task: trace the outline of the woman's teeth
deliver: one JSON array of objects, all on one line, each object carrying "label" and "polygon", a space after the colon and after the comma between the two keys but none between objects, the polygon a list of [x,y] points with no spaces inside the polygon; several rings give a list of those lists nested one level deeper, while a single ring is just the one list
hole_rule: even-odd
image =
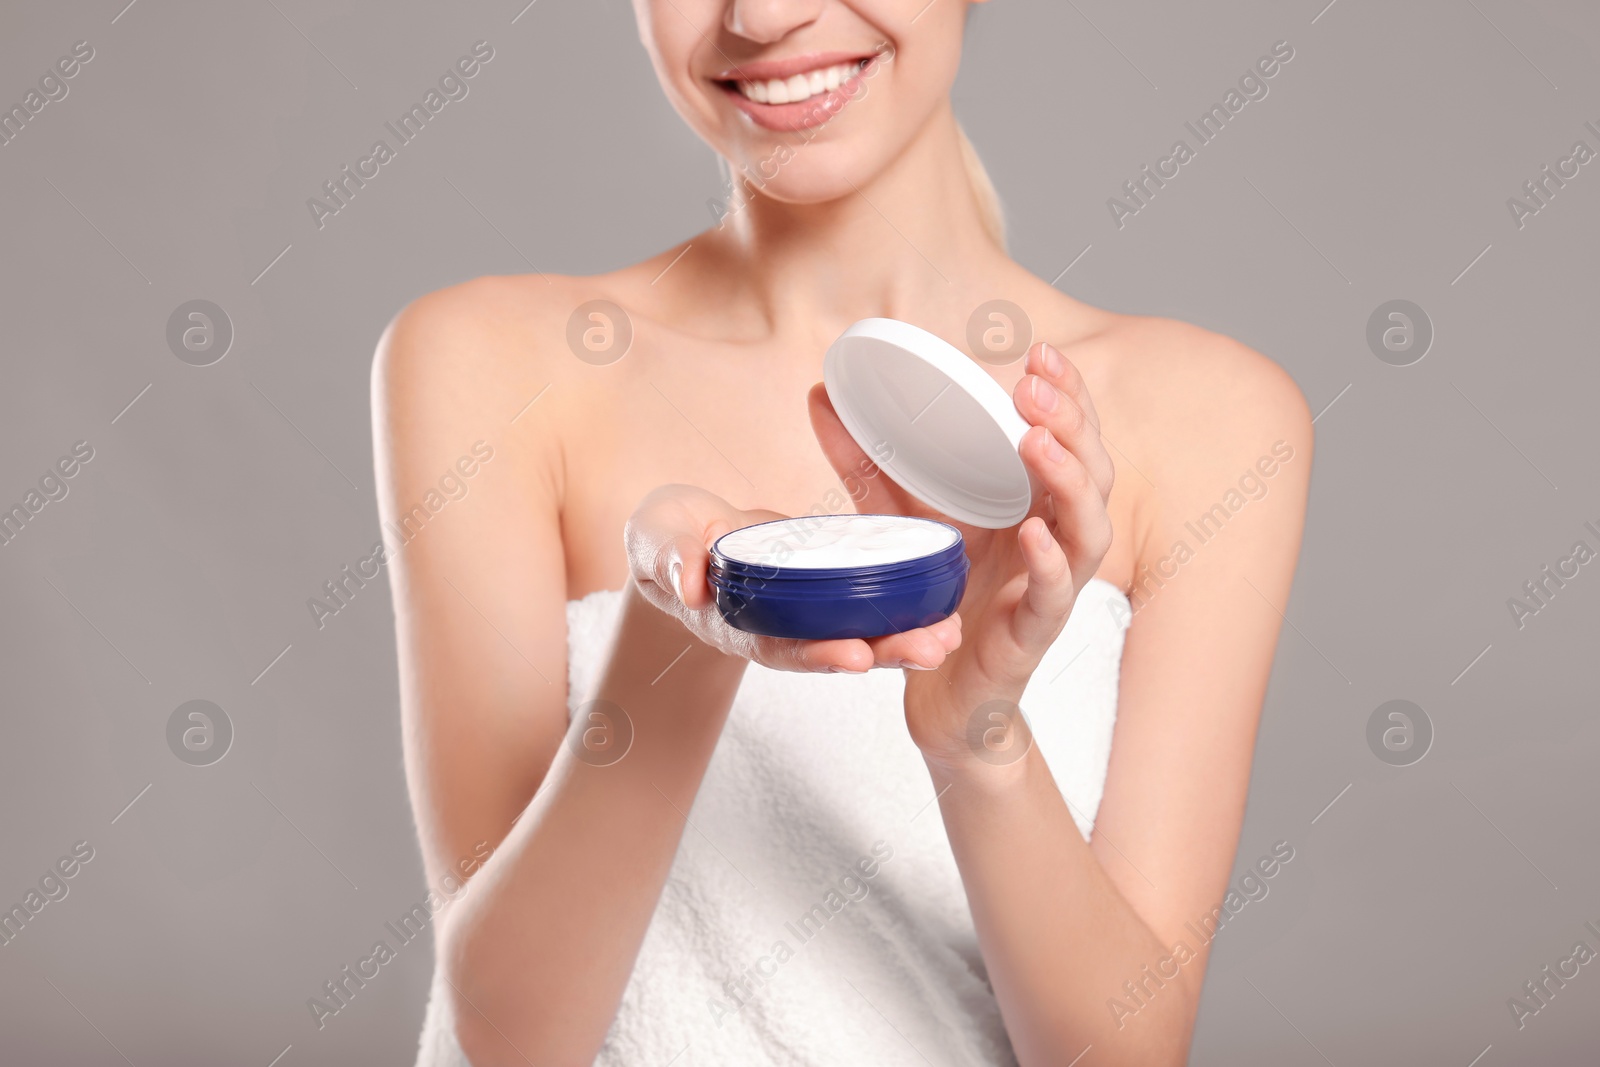
[{"label": "woman's teeth", "polygon": [[818,69],[805,74],[797,74],[789,78],[755,82],[739,81],[735,83],[743,96],[753,101],[764,104],[780,104],[802,102],[814,96],[837,89],[864,68],[864,61]]}]

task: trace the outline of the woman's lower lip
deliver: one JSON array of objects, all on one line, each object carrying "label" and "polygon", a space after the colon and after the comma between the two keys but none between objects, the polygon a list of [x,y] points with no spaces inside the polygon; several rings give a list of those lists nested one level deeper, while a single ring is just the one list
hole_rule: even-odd
[{"label": "woman's lower lip", "polygon": [[783,104],[762,104],[745,97],[733,84],[722,84],[723,88],[735,105],[757,125],[776,132],[792,132],[819,126],[833,118],[864,88],[864,77],[877,60],[873,60],[861,71],[835,89],[799,102]]}]

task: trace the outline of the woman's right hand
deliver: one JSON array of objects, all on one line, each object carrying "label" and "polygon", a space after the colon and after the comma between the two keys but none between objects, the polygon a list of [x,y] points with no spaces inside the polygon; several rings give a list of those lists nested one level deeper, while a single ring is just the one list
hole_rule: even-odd
[{"label": "woman's right hand", "polygon": [[753,524],[787,517],[772,511],[741,511],[714,494],[694,486],[668,484],[649,493],[629,519],[624,535],[632,579],[644,597],[658,609],[680,620],[688,631],[713,648],[775,669],[799,672],[862,673],[874,667],[932,670],[938,668],[961,642],[961,621],[957,614],[930,626],[875,638],[809,641],[752,635],[731,627],[718,612],[709,582],[710,546],[723,534]]}]

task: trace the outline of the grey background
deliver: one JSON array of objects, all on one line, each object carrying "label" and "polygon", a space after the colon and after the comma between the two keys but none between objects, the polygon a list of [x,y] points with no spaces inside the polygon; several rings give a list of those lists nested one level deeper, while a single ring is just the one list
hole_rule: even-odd
[{"label": "grey background", "polygon": [[[371,347],[384,322],[410,297],[480,273],[598,271],[644,257],[706,226],[718,168],[660,98],[623,0],[412,3],[102,1],[0,8],[0,102],[9,107],[80,38],[97,54],[0,157],[1,505],[8,507],[81,438],[96,456],[1,555],[0,901],[9,907],[79,839],[96,856],[0,956],[0,1060],[20,1064],[409,1063],[431,968],[427,944],[412,944],[319,1032],[305,1002],[425,892],[401,771],[391,609],[381,580],[317,630],[305,602],[376,540],[367,385]],[[974,14],[956,105],[1006,201],[1020,262],[1059,286],[1092,303],[1190,320],[1239,338],[1288,367],[1320,416],[1310,523],[1260,735],[1240,867],[1287,839],[1297,856],[1221,935],[1206,988],[1193,1063],[1566,1064],[1599,1046],[1600,968],[1588,967],[1519,1032],[1505,1001],[1600,922],[1593,662],[1600,566],[1589,566],[1519,631],[1505,602],[1600,520],[1593,417],[1600,163],[1591,164],[1519,232],[1504,202],[1600,120],[1600,11],[1576,0],[1310,0],[1213,3],[999,0]],[[469,90],[319,232],[304,204],[480,38],[496,50]],[[1297,53],[1256,102],[1120,231],[1105,203],[1280,38]],[[1403,369],[1378,361],[1364,342],[1369,313],[1396,297],[1421,304],[1437,332],[1427,358]],[[164,341],[172,309],[197,297],[222,305],[236,330],[230,353],[209,368],[180,363]],[[1394,697],[1416,701],[1435,726],[1431,752],[1409,768],[1385,765],[1366,746],[1368,715]],[[167,717],[193,698],[222,705],[236,733],[223,761],[195,768],[166,749]]]}]

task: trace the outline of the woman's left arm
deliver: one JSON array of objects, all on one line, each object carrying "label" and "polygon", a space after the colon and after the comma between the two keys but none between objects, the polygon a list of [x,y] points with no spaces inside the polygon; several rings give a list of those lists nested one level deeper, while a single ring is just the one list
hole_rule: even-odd
[{"label": "woman's left arm", "polygon": [[1133,615],[1124,650],[1117,721],[1107,781],[1091,841],[1086,844],[1037,746],[1012,762],[989,760],[971,737],[1023,700],[1023,689],[1110,544],[1104,506],[1110,490],[1109,459],[1092,399],[1072,363],[1044,345],[1033,348],[1014,399],[1035,430],[1024,440],[1023,458],[1045,489],[1046,501],[1018,530],[998,532],[975,558],[973,580],[962,606],[963,644],[939,671],[908,674],[907,722],[927,761],[995,994],[1020,1064],[1037,1065],[1095,1064],[1180,1065],[1186,1061],[1208,950],[1187,927],[1212,918],[1226,891],[1244,811],[1255,731],[1299,547],[1311,461],[1311,419],[1298,389],[1281,369],[1241,346],[1188,327],[1136,319],[1134,385],[1116,399],[1119,435],[1131,430],[1144,444],[1125,470],[1147,494],[1135,540]]}]

